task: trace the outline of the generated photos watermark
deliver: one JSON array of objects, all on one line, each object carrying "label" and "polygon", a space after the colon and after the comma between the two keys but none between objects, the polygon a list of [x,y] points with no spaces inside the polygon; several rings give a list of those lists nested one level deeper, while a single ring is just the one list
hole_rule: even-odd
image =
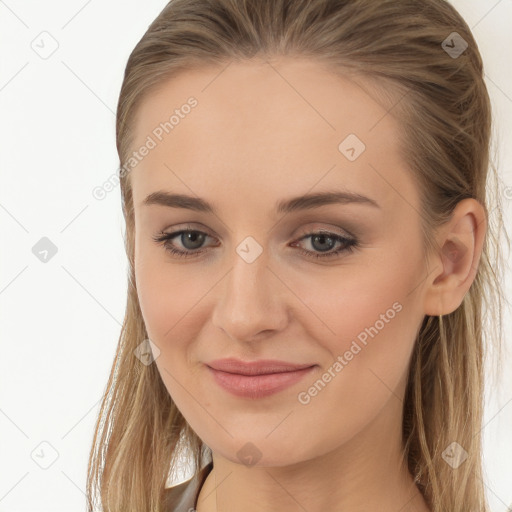
[{"label": "generated photos watermark", "polygon": [[164,138],[168,134],[198,105],[198,100],[193,96],[188,98],[186,103],[175,109],[173,113],[168,120],[162,122],[152,130],[151,134],[147,136],[145,141],[138,149],[133,151],[132,155],[122,167],[121,167],[113,174],[101,185],[94,187],[92,194],[95,199],[99,200],[103,200],[109,192],[119,185],[120,179],[124,177],[136,167]]},{"label": "generated photos watermark", "polygon": [[384,313],[380,315],[379,319],[371,326],[366,328],[358,334],[356,338],[352,342],[349,349],[344,352],[343,355],[339,355],[331,365],[321,376],[315,383],[306,390],[299,392],[297,397],[299,402],[303,405],[308,405],[313,397],[317,396],[319,392],[323,390],[328,383],[337,376],[362,349],[367,346],[369,339],[369,335],[373,339],[403,308],[402,304],[397,301]]}]

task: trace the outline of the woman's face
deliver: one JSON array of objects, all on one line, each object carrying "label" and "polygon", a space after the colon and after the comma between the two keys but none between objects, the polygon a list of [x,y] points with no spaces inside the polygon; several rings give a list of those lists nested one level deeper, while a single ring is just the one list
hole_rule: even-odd
[{"label": "woman's face", "polygon": [[[426,276],[421,240],[418,191],[399,153],[396,119],[354,83],[330,74],[314,62],[284,60],[277,63],[232,63],[229,67],[182,72],[146,98],[137,114],[133,147],[136,164],[130,173],[135,209],[135,266],[137,290],[149,338],[158,349],[155,362],[170,395],[191,427],[214,452],[232,461],[265,466],[287,465],[325,454],[348,442],[380,418],[393,418],[386,428],[398,428],[410,356],[418,329],[425,314],[423,284]],[[230,378],[231,391],[222,386],[208,365],[222,357],[251,361],[269,359],[310,366],[281,388],[273,386],[287,376]],[[328,193],[356,194],[368,198],[357,201],[292,200],[300,196]],[[154,238],[183,230],[192,231],[167,240],[167,248]],[[191,197],[187,203],[165,198],[167,193]],[[169,249],[188,252],[188,257],[174,256]],[[147,196],[160,192],[160,200],[146,201]],[[213,209],[191,208],[200,201]]]}]

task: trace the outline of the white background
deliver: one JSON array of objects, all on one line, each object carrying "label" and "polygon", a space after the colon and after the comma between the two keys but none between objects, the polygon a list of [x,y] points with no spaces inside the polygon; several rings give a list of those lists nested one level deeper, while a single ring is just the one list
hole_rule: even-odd
[{"label": "white background", "polygon": [[[0,364],[0,511],[85,511],[86,466],[96,417],[114,355],[124,313],[127,267],[123,244],[124,227],[118,186],[101,201],[92,197],[92,190],[106,181],[117,170],[118,160],[115,148],[115,111],[126,59],[151,22],[166,4],[166,0],[126,1],[0,1],[0,169],[1,173],[0,214],[2,243],[0,274],[1,353]],[[509,59],[512,46],[512,1],[459,0],[452,2],[472,28],[483,56],[495,117],[506,222],[511,225],[511,196],[505,197],[505,186],[512,186],[510,145],[512,112],[512,73]],[[512,501],[512,398],[511,357],[507,358],[500,390],[487,395],[484,434],[486,485],[492,512],[505,512]],[[44,30],[56,40],[57,51],[44,60],[30,47]],[[35,257],[31,249],[43,237],[48,237],[59,250],[46,264]],[[506,308],[506,332],[511,333],[510,308]],[[45,470],[37,464],[51,464],[54,449],[58,459]],[[512,280],[509,272],[506,280],[509,293]],[[507,345],[510,350],[512,337],[508,334]]]}]

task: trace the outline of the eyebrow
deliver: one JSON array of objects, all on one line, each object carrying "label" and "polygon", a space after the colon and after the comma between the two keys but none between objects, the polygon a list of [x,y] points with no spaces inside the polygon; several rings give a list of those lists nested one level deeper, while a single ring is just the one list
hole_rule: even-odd
[{"label": "eyebrow", "polygon": [[[379,204],[373,199],[357,193],[346,191],[329,191],[325,192],[312,193],[288,199],[279,201],[275,204],[275,209],[278,214],[318,208],[325,205],[338,204],[361,204],[377,208],[381,208]],[[216,207],[201,198],[191,196],[182,194],[175,194],[162,191],[157,191],[148,195],[142,203],[142,205],[160,205],[172,208],[179,208],[217,215]]]}]

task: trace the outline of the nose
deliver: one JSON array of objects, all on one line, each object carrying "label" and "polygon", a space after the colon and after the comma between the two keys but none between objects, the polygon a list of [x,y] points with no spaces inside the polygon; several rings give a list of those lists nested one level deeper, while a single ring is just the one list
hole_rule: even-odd
[{"label": "nose", "polygon": [[288,321],[288,309],[286,301],[286,286],[278,278],[270,267],[265,249],[262,254],[250,264],[235,252],[232,267],[221,283],[212,315],[212,323],[233,340],[241,342],[255,341],[268,336],[285,328]]}]

